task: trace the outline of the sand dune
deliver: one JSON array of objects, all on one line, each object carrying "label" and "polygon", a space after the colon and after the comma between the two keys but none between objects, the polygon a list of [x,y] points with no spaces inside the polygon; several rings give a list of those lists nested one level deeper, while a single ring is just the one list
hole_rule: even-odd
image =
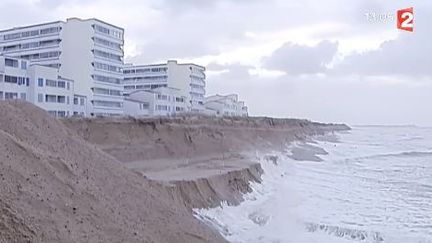
[{"label": "sand dune", "polygon": [[3,215],[0,219],[0,242],[204,242],[223,242],[222,238],[191,217],[189,211],[158,185],[127,169],[112,157],[75,135],[58,121],[47,116],[45,112],[28,104],[17,102],[1,102],[0,107],[0,153],[2,157],[0,169],[0,178],[2,185],[0,189],[0,203]]},{"label": "sand dune", "polygon": [[241,193],[249,190],[248,183],[252,180],[260,180],[261,167],[244,154],[248,151],[283,148],[284,144],[295,139],[304,139],[309,136],[347,128],[339,125],[326,125],[297,120],[281,120],[257,118],[245,119],[212,119],[201,117],[185,117],[170,119],[98,119],[92,120],[80,119],[60,121],[49,117],[45,112],[27,103],[16,101],[0,102],[0,182],[0,205],[3,213],[0,219],[0,242],[225,242],[222,237],[192,216],[190,208],[216,206],[222,199],[235,203],[241,202]]}]

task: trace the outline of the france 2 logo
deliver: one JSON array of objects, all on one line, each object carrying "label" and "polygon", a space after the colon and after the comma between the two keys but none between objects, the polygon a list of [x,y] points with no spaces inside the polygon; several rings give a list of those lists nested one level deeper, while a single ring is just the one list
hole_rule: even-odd
[{"label": "france 2 logo", "polygon": [[409,8],[397,10],[397,28],[403,30],[411,32],[413,32],[414,26],[414,16],[413,7],[411,7]]}]

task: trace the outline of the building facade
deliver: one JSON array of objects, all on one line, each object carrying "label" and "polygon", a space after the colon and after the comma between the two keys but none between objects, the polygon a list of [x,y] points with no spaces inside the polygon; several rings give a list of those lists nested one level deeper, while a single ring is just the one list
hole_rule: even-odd
[{"label": "building facade", "polygon": [[49,67],[36,64],[32,64],[27,60],[4,56],[0,56],[0,100],[19,99],[27,101],[34,104],[47,111],[51,115],[57,117],[84,116],[87,110],[86,101],[88,97],[80,96],[83,102],[77,105],[73,105],[76,98],[74,94],[74,81],[70,79],[60,76],[57,68]]},{"label": "building facade", "polygon": [[238,95],[234,94],[228,95],[215,95],[207,97],[205,103],[206,110],[208,115],[225,116],[241,116],[243,117],[248,116],[248,109],[244,102],[238,100]]},{"label": "building facade", "polygon": [[206,81],[205,68],[201,66],[193,64],[180,64],[175,61],[169,61],[165,64],[147,65],[126,65],[124,68],[124,90],[125,94],[128,94],[138,90],[150,90],[162,87],[178,89],[182,96],[186,97],[186,111],[200,113],[205,112],[204,101]]},{"label": "building facade", "polygon": [[79,104],[82,100],[86,103],[84,111],[86,116],[109,115],[107,116],[123,115],[123,59],[124,29],[115,26],[96,19],[87,19],[69,18],[66,22],[60,21],[11,29],[0,31],[0,54],[23,59],[33,64],[41,65],[58,69],[58,75],[74,80],[74,91]]},{"label": "building facade", "polygon": [[188,107],[187,103],[187,99],[179,89],[170,88],[166,87],[159,87],[154,89],[146,90],[137,90],[130,93],[126,96],[125,101],[125,115],[136,116],[136,117],[143,116],[174,116],[174,115],[187,112]]}]

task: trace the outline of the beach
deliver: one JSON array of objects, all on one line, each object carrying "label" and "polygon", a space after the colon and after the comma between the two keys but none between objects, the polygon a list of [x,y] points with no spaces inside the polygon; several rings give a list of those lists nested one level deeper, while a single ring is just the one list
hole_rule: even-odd
[{"label": "beach", "polygon": [[328,134],[349,129],[346,125],[316,123],[304,120],[263,118],[216,118],[200,116],[143,119],[125,118],[72,119],[60,120],[49,117],[46,112],[27,103],[18,101],[0,102],[0,152],[3,156],[0,169],[2,185],[0,189],[3,216],[0,220],[0,242],[223,242],[227,241],[218,232],[193,216],[193,209],[217,207],[223,202],[236,206],[243,201],[243,194],[251,191],[250,182],[260,183],[263,171],[254,154],[278,150],[283,152],[288,144],[294,141],[305,141],[314,136]]}]

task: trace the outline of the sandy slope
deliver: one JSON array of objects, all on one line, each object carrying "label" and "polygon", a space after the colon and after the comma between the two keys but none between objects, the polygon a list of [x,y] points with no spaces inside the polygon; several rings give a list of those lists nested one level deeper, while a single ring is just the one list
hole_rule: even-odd
[{"label": "sandy slope", "polygon": [[212,119],[200,117],[184,117],[172,119],[123,119],[67,120],[61,121],[50,118],[45,112],[29,104],[13,101],[0,103],[0,205],[2,212],[0,219],[0,242],[225,242],[218,234],[195,219],[191,213],[191,208],[217,206],[223,199],[235,204],[241,201],[241,193],[250,190],[248,182],[252,180],[259,181],[262,172],[259,164],[245,156],[245,152],[283,148],[286,142],[296,139],[304,139],[308,136],[346,128],[345,126],[332,126],[297,120],[282,120],[258,118],[242,119]]},{"label": "sandy slope", "polygon": [[28,104],[17,102],[0,102],[0,153],[2,158],[0,162],[0,204],[2,212],[0,219],[0,242],[204,242],[220,242],[224,240],[194,219],[186,208],[176,200],[165,190],[123,166],[119,162],[96,147],[76,136],[58,121],[50,118],[43,111]]},{"label": "sandy slope", "polygon": [[348,129],[343,125],[328,125],[293,119],[253,118],[214,118],[190,116],[171,118],[135,119],[131,118],[111,119],[73,119],[62,121],[70,128],[75,131],[86,140],[98,146],[108,153],[125,163],[127,167],[144,175],[148,178],[169,185],[175,196],[188,207],[211,207],[219,205],[221,201],[226,201],[231,204],[238,204],[242,199],[242,194],[251,190],[249,186],[249,181],[260,181],[261,169],[254,156],[254,152],[258,151],[263,152],[270,150],[282,150],[286,148],[286,144],[295,140],[303,140],[313,135],[323,134],[334,131]]}]

